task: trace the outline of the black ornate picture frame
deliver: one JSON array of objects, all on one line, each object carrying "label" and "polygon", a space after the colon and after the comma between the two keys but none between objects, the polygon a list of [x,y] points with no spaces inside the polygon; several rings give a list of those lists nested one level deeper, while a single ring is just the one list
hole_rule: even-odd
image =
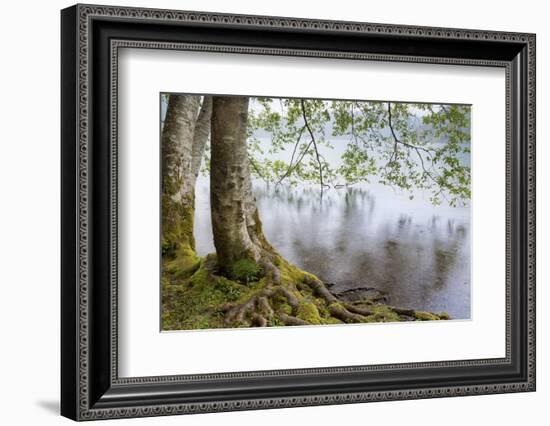
[{"label": "black ornate picture frame", "polygon": [[[62,139],[61,143],[62,181],[61,386],[61,414],[75,420],[85,420],[256,409],[530,391],[535,389],[535,34],[251,16],[88,5],[76,5],[61,12],[62,90]],[[487,66],[506,69],[506,354],[504,358],[416,363],[350,366],[193,375],[123,378],[118,376],[117,277],[117,60],[120,47],[187,50],[378,61]]]}]

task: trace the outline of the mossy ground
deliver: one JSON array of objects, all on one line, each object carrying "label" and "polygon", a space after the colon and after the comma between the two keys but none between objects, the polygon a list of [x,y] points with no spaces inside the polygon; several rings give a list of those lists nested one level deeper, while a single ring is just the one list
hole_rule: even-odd
[{"label": "mossy ground", "polygon": [[[251,275],[246,273],[241,282],[217,275],[215,271],[215,254],[201,259],[192,252],[163,260],[162,289],[162,330],[180,330],[237,327],[248,327],[256,325],[250,316],[236,323],[228,323],[225,318],[227,307],[243,304],[266,289],[267,281],[266,277],[258,278],[253,274],[254,280],[250,281]],[[290,314],[311,325],[330,324],[341,324],[345,322],[331,314],[331,310],[339,306],[329,305],[324,299],[319,297],[303,282],[304,272],[285,261],[280,260],[277,265],[281,274],[281,285],[286,286],[299,302],[293,309],[289,304],[288,299],[281,295],[275,295],[269,300],[274,313],[268,317],[267,326],[285,326],[282,316]],[[369,309],[370,315],[364,316],[360,322],[370,323],[379,322],[419,321],[450,319],[446,313],[437,314],[420,311],[412,311],[405,316],[396,312],[392,306],[366,299],[353,302],[356,306]],[[247,264],[246,271],[251,268]]]}]

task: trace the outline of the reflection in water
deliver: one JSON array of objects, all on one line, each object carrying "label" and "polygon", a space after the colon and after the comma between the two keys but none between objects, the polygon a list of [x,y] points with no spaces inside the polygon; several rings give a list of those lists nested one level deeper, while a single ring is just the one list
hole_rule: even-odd
[{"label": "reflection in water", "polygon": [[[334,290],[338,292],[355,287],[373,287],[388,292],[390,303],[397,306],[437,312],[446,310],[454,320],[470,318],[470,207],[434,206],[418,192],[411,200],[408,194],[395,193],[393,189],[375,183],[325,191],[321,200],[319,187],[276,188],[258,182],[255,186],[257,202],[266,235],[277,250],[288,260],[328,282],[335,283]],[[200,178],[197,186],[195,234],[198,254],[203,255],[214,251],[210,219],[208,178]]]}]

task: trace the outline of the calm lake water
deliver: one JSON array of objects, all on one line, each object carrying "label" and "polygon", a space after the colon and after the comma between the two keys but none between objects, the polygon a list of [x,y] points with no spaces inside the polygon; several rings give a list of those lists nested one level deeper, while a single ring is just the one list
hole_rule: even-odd
[{"label": "calm lake water", "polygon": [[[395,192],[392,188],[376,184],[364,184],[346,188],[325,190],[321,200],[319,188],[315,186],[301,186],[294,188],[275,187],[256,182],[255,192],[265,233],[272,244],[287,260],[329,282],[335,283],[334,290],[338,292],[355,287],[373,287],[388,293],[390,303],[396,306],[437,312],[446,311],[455,319],[470,319],[470,209],[466,207],[432,206],[426,194],[416,193],[412,201],[407,193]],[[195,233],[198,253],[204,255],[214,251],[211,228],[208,178],[200,177],[197,184]]]}]

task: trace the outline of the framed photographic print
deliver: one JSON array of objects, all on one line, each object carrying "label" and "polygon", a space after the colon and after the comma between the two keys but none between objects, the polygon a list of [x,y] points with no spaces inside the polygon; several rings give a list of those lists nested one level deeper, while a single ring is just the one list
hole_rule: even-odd
[{"label": "framed photographic print", "polygon": [[535,37],[531,34],[84,5],[76,5],[61,12],[62,40],[62,414],[75,420],[133,417],[527,391],[535,391]]}]

